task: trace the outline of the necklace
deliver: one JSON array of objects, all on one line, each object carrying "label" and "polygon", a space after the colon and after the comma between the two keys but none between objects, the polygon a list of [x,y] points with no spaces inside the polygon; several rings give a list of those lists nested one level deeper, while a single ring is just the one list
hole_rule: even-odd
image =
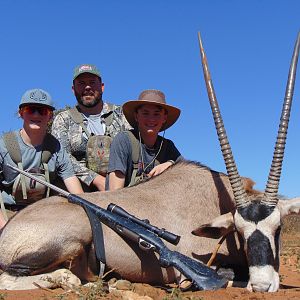
[{"label": "necklace", "polygon": [[148,147],[145,143],[144,145],[146,149],[152,151],[156,149],[153,147]]},{"label": "necklace", "polygon": [[[144,160],[142,148],[141,135],[139,130],[139,139],[140,151],[140,155],[142,162],[142,173],[144,177],[144,175],[146,170],[155,160],[158,156],[162,148],[163,143],[164,139],[165,131],[163,132],[163,136],[158,150],[153,159],[144,167]],[[145,145],[144,145],[146,149],[151,150],[155,150],[152,148],[150,148]]]}]

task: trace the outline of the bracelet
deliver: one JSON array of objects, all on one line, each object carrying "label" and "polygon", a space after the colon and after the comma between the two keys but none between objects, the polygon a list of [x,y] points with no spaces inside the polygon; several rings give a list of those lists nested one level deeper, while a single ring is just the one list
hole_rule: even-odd
[{"label": "bracelet", "polygon": [[168,162],[169,162],[173,165],[176,163],[172,160],[168,160]]}]

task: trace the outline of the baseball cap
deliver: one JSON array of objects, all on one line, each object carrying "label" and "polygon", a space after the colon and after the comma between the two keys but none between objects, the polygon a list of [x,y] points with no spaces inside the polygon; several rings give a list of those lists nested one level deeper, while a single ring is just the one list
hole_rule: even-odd
[{"label": "baseball cap", "polygon": [[35,89],[27,90],[23,95],[20,103],[19,108],[24,105],[27,104],[33,104],[44,105],[49,107],[54,110],[55,110],[55,108],[51,97],[49,93],[41,89],[37,88]]},{"label": "baseball cap", "polygon": [[73,80],[80,75],[84,73],[90,73],[95,75],[101,78],[100,72],[99,71],[95,65],[87,64],[83,64],[78,66],[74,69],[74,71]]}]

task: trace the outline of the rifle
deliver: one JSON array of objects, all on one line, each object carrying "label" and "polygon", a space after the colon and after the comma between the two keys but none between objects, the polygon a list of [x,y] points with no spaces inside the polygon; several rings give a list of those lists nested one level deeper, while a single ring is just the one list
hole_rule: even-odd
[{"label": "rifle", "polygon": [[68,201],[91,211],[99,218],[101,222],[113,230],[121,236],[137,243],[142,250],[147,251],[153,251],[159,254],[159,262],[161,266],[165,268],[170,267],[174,267],[184,275],[187,279],[191,280],[194,286],[200,290],[214,290],[227,286],[228,281],[217,274],[217,272],[205,265],[176,251],[169,250],[158,235],[174,243],[175,244],[179,242],[179,237],[174,234],[158,228],[129,214],[123,209],[113,204],[108,205],[108,209],[104,209],[76,195],[59,188],[52,184],[42,180],[27,172],[10,165],[8,166],[22,174],[50,188],[67,197]]}]

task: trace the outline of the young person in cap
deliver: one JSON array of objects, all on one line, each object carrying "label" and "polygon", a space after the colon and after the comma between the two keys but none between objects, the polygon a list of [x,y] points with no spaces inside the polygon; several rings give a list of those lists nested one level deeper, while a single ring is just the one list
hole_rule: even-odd
[{"label": "young person in cap", "polygon": [[3,134],[0,138],[0,172],[1,200],[2,213],[5,215],[7,211],[17,211],[28,205],[49,195],[50,190],[44,186],[20,174],[7,165],[11,165],[29,172],[49,182],[53,182],[58,176],[62,179],[68,191],[75,194],[83,192],[81,185],[74,173],[72,164],[68,155],[59,142],[59,141],[47,132],[48,124],[53,115],[54,106],[50,95],[45,91],[41,89],[33,89],[25,92],[21,100],[19,107],[19,114],[23,121],[23,127],[19,130]]},{"label": "young person in cap", "polygon": [[[103,102],[102,98],[104,87],[100,73],[95,65],[80,65],[74,69],[73,84],[72,88],[78,104],[73,108],[59,113],[55,118],[52,125],[52,134],[59,139],[63,146],[69,154],[73,164],[76,175],[82,183],[85,191],[105,190],[105,177],[106,177],[110,143],[113,137],[119,132],[130,128],[123,114],[120,106]],[[94,156],[92,160],[90,156]]]},{"label": "young person in cap", "polygon": [[134,129],[132,130],[120,133],[115,137],[111,145],[108,173],[109,173],[107,185],[110,190],[114,190],[135,184],[139,181],[158,175],[163,172],[177,161],[183,158],[182,157],[172,141],[158,135],[160,131],[164,131],[175,123],[181,113],[178,108],[166,104],[164,92],[156,90],[145,90],[139,96],[138,100],[128,101],[123,106],[123,111],[125,116],[129,123]]}]

